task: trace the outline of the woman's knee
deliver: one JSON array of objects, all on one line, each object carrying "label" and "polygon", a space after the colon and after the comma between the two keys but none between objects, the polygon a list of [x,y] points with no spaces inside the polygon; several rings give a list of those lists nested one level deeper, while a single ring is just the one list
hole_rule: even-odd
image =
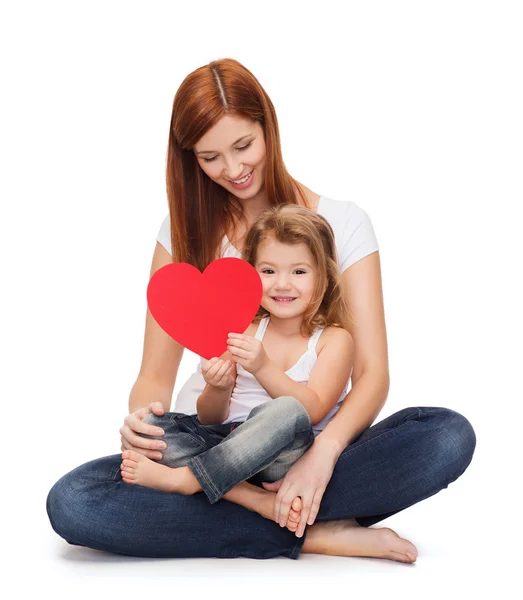
[{"label": "woman's knee", "polygon": [[[431,409],[431,416],[437,421],[438,425],[437,448],[440,455],[444,457],[452,472],[451,480],[455,479],[463,473],[471,462],[475,450],[476,442],[476,437],[474,429],[468,419],[458,412],[449,409],[441,408]],[[427,409],[421,407],[420,410],[423,418],[424,413]]]},{"label": "woman's knee", "polygon": [[90,518],[86,506],[92,507],[97,504],[96,499],[97,494],[103,494],[108,481],[114,483],[118,479],[121,460],[121,455],[113,455],[94,460],[79,466],[60,478],[52,487],[47,496],[46,503],[46,510],[52,527],[55,532],[70,543],[79,543],[76,538],[79,532],[89,527]]}]

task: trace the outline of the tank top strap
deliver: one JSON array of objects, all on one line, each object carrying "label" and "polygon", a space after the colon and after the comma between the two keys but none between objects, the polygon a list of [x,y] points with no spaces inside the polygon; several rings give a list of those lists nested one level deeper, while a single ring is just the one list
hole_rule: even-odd
[{"label": "tank top strap", "polygon": [[271,317],[267,316],[263,318],[262,318],[259,324],[256,332],[254,337],[260,341],[262,341],[269,323],[270,318]]},{"label": "tank top strap", "polygon": [[324,328],[316,328],[316,329],[313,334],[309,339],[308,346],[308,350],[315,349],[318,340],[324,330]]}]

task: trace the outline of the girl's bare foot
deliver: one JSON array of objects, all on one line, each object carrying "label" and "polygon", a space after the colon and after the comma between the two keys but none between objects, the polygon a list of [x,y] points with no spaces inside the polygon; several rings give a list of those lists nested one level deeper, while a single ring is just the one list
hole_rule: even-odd
[{"label": "girl's bare foot", "polygon": [[125,450],[122,454],[121,473],[123,481],[129,484],[136,484],[166,492],[172,492],[189,495],[201,491],[201,487],[189,467],[171,468],[153,461],[139,453],[129,450]]},{"label": "girl's bare foot", "polygon": [[290,509],[287,521],[286,526],[290,531],[296,532],[299,525],[302,507],[302,501],[300,497],[296,497],[291,504],[291,509]]},{"label": "girl's bare foot", "polygon": [[[267,519],[274,521],[274,507],[277,494],[246,482],[243,482],[238,484],[223,496],[224,499],[239,504],[247,509],[257,513]],[[295,532],[298,528],[302,504],[300,498],[296,498],[293,502],[286,526],[290,530]]]},{"label": "girl's bare foot", "polygon": [[383,558],[408,563],[414,563],[418,555],[416,547],[409,541],[400,537],[392,530],[388,528],[373,529],[359,526],[355,520],[340,520],[336,521],[318,522],[308,527],[307,534],[302,551],[308,553],[323,554],[341,556],[353,556]]}]

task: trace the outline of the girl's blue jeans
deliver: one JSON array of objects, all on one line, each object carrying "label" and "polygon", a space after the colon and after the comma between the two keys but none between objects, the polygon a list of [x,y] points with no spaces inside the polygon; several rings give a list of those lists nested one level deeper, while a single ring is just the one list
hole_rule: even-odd
[{"label": "girl's blue jeans", "polygon": [[292,397],[283,396],[257,406],[249,414],[245,422],[205,426],[201,425],[195,416],[190,416],[180,413],[166,413],[162,416],[148,415],[143,421],[162,428],[166,434],[161,438],[168,444],[160,463],[170,467],[189,466],[210,502],[215,503],[234,486],[243,481],[253,479],[253,483],[265,481],[272,482],[281,479],[297,459],[301,457],[315,440],[309,415],[302,404]]},{"label": "girl's blue jeans", "polygon": [[[272,521],[231,502],[222,499],[212,505],[203,493],[190,496],[171,494],[123,482],[120,475],[121,453],[87,462],[62,477],[50,490],[47,500],[47,510],[53,529],[69,543],[120,554],[149,557],[213,557],[230,558],[239,556],[262,559],[283,556],[295,559],[299,556],[306,534],[301,538]],[[420,407],[401,410],[370,427],[344,449],[338,460],[322,500],[317,521],[355,518],[363,526],[372,525],[442,490],[462,474],[472,459],[476,441],[474,430],[468,420],[460,414],[444,408]]]}]

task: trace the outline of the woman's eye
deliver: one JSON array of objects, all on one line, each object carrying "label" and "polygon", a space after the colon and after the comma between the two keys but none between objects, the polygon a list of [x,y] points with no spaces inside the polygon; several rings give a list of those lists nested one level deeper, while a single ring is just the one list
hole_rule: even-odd
[{"label": "woman's eye", "polygon": [[[208,158],[203,158],[203,160],[205,163],[209,163],[213,161],[217,158],[215,155],[214,157]],[[242,147],[236,149],[239,150],[245,150],[251,146],[252,145],[252,141]]]}]

